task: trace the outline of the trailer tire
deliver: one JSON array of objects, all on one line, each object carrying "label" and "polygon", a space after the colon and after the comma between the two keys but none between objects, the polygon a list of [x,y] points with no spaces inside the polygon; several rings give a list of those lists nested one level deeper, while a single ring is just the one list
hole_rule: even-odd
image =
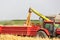
[{"label": "trailer tire", "polygon": [[37,37],[41,37],[44,38],[48,37],[46,33],[43,31],[38,31],[37,33]]}]

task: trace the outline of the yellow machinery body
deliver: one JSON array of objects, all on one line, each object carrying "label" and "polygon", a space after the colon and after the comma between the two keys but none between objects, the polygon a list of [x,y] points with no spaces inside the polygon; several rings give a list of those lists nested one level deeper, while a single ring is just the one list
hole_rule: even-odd
[{"label": "yellow machinery body", "polygon": [[28,27],[31,23],[30,19],[31,15],[32,12],[39,16],[45,20],[49,22],[51,22],[51,20],[43,15],[39,12],[36,10],[32,8],[29,8],[27,20],[26,23]]}]

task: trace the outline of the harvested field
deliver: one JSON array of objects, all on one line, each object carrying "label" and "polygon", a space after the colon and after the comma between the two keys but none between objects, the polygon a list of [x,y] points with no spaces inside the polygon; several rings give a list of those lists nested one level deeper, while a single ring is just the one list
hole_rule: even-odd
[{"label": "harvested field", "polygon": [[12,35],[7,34],[5,35],[1,34],[0,36],[0,40],[60,40],[60,38],[45,38],[33,37],[24,37]]}]

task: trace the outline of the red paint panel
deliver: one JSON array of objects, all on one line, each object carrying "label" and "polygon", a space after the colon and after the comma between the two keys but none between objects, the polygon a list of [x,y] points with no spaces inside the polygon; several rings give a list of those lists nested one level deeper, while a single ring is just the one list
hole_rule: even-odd
[{"label": "red paint panel", "polygon": [[37,26],[34,26],[27,28],[27,35],[34,36],[36,36],[38,30],[39,30]]},{"label": "red paint panel", "polygon": [[57,28],[56,30],[56,34],[59,34],[60,36],[60,28]]},{"label": "red paint panel", "polygon": [[27,33],[27,27],[2,27],[2,32],[0,33],[4,33],[5,35],[5,33],[9,34],[13,34],[22,35],[26,35]]},{"label": "red paint panel", "polygon": [[1,25],[0,28],[0,34],[2,30],[2,29]]}]

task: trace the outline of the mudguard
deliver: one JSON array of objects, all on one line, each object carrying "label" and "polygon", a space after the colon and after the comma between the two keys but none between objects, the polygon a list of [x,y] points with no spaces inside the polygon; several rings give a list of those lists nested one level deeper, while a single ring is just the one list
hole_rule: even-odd
[{"label": "mudguard", "polygon": [[50,34],[48,30],[43,28],[41,28],[37,31],[43,31],[48,35],[46,36],[50,36]]}]

